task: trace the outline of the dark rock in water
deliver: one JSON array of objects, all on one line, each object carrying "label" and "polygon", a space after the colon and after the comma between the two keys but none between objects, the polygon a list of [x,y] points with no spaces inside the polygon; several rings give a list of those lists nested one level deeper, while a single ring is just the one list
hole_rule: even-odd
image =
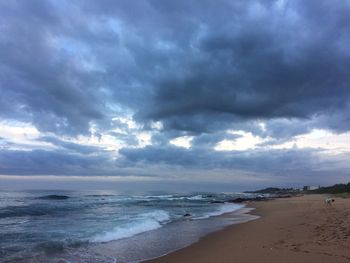
[{"label": "dark rock in water", "polygon": [[45,195],[47,196],[42,196],[37,198],[39,199],[54,200],[64,200],[70,198],[69,196],[61,195]]},{"label": "dark rock in water", "polygon": [[193,216],[191,214],[187,213],[183,215],[185,216],[183,217],[188,217]]},{"label": "dark rock in water", "polygon": [[227,202],[234,203],[241,203],[246,201],[249,199],[243,198],[237,198],[230,200]]},{"label": "dark rock in water", "polygon": [[110,194],[103,194],[97,195],[99,194],[94,194],[90,195],[84,195],[87,197],[112,197],[116,195]]},{"label": "dark rock in water", "polygon": [[222,201],[213,200],[211,201],[209,202],[212,203],[221,203],[221,204],[226,202]]},{"label": "dark rock in water", "polygon": [[263,197],[257,196],[259,197],[245,198],[237,198],[229,200],[228,202],[233,203],[240,203],[250,201],[263,201],[270,200],[272,199],[267,197]]}]

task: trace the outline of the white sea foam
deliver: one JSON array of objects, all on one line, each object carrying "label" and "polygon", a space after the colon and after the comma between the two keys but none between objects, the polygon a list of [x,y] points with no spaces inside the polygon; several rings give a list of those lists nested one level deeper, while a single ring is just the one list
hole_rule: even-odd
[{"label": "white sea foam", "polygon": [[160,198],[158,199],[166,198],[170,198],[174,196],[172,195],[152,195],[150,196],[144,196],[147,198]]},{"label": "white sea foam", "polygon": [[130,237],[141,233],[159,228],[163,225],[161,224],[164,223],[170,219],[169,215],[166,211],[160,210],[156,210],[151,212],[145,213],[139,215],[129,223],[125,224],[119,226],[114,228],[114,229],[95,236],[90,240],[93,242],[107,242],[124,238]]},{"label": "white sea foam", "polygon": [[233,212],[240,209],[244,207],[244,205],[238,204],[224,204],[220,206],[216,211],[210,212],[202,216],[193,218],[194,219],[205,219],[210,217],[217,216],[227,213]]},{"label": "white sea foam", "polygon": [[201,196],[203,195],[187,196],[182,196],[166,195],[162,195],[160,196],[147,196],[150,198],[165,200],[169,201],[184,200],[202,200],[205,199]]},{"label": "white sea foam", "polygon": [[202,195],[194,195],[196,196],[189,197],[186,199],[193,200],[203,200],[204,199]]}]

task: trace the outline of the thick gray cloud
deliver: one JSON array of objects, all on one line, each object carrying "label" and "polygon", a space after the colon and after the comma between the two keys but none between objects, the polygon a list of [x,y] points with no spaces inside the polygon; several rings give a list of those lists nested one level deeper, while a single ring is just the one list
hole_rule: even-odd
[{"label": "thick gray cloud", "polygon": [[193,132],[212,132],[234,123],[258,118],[265,119],[284,117],[308,118],[315,115],[344,110],[349,100],[349,79],[350,53],[347,47],[350,11],[348,4],[338,1],[290,1],[280,8],[277,1],[234,1],[204,2],[199,5],[191,1],[139,1],[135,4],[124,1],[75,1],[71,2],[39,1],[2,1],[1,6],[1,113],[3,117],[33,121],[40,129],[63,133],[87,133],[91,121],[106,125],[110,116],[117,113],[111,105],[122,105],[133,112],[138,121],[161,120],[165,128]]},{"label": "thick gray cloud", "polygon": [[[123,157],[120,161],[119,166],[140,165],[144,167],[152,165],[160,165],[180,167],[185,168],[184,174],[187,170],[202,168],[201,172],[215,170],[228,171],[232,171],[232,177],[239,172],[260,174],[261,179],[265,179],[267,175],[278,180],[278,178],[284,178],[281,180],[289,180],[298,184],[303,183],[295,181],[299,176],[304,180],[307,178],[314,178],[313,183],[317,182],[317,177],[324,178],[329,182],[336,177],[346,180],[350,175],[346,167],[347,154],[341,158],[336,158],[332,160],[328,160],[321,156],[322,149],[312,149],[308,148],[300,149],[296,148],[292,149],[268,150],[257,150],[222,152],[204,151],[200,148],[192,148],[188,150],[181,148],[168,145],[168,147],[155,147],[149,146],[142,149],[125,149],[120,151]],[[241,182],[237,181],[238,185]]]},{"label": "thick gray cloud", "polygon": [[[107,157],[102,155],[97,156],[91,155],[92,156],[74,154],[60,151],[54,151],[36,150],[32,151],[8,150],[2,150],[0,154],[0,173],[7,175],[66,175],[64,174],[73,175],[106,175],[102,173],[107,171],[109,166]],[[101,167],[104,167],[102,171]]]},{"label": "thick gray cloud", "polygon": [[70,152],[74,152],[82,154],[87,154],[98,153],[102,152],[100,147],[84,145],[79,144],[71,142],[64,141],[58,138],[50,136],[45,136],[40,138],[39,137],[38,141],[51,143],[52,144],[60,148]]},{"label": "thick gray cloud", "polygon": [[[279,151],[217,152],[212,148],[223,139],[236,140],[240,135],[227,134],[227,130],[242,130],[270,139],[266,144],[280,143],[316,128],[327,129],[340,133],[349,131],[350,101],[350,47],[350,5],[345,1],[274,1],[270,0],[240,1],[171,1],[151,0],[135,1],[42,1],[0,1],[0,120],[31,123],[41,132],[51,134],[37,139],[56,146],[60,150],[47,152],[38,150],[30,152],[14,151],[7,140],[1,140],[1,173],[17,173],[10,167],[23,160],[26,168],[17,171],[21,174],[49,173],[77,174],[91,164],[107,162],[111,170],[134,165],[160,163],[185,167],[216,169],[240,169],[277,174],[271,167],[282,166],[294,158],[300,171],[307,159],[317,158],[308,150]],[[105,150],[68,142],[58,136],[75,137],[92,133],[96,136],[105,132],[128,145],[119,152],[121,160],[113,162]],[[139,126],[138,130],[152,132],[152,145],[145,148],[135,148],[139,142],[135,134],[128,131],[128,126],[117,118],[130,115]],[[193,136],[192,148],[188,150],[169,145],[169,140],[185,135]],[[91,174],[111,173],[98,165]],[[162,128],[156,131],[151,127],[154,122],[161,122]],[[60,160],[64,165],[54,166],[50,158]],[[305,167],[311,173],[313,165],[311,160]],[[263,129],[259,124],[262,120],[266,124]],[[42,162],[41,168],[33,168]],[[253,165],[248,161],[255,160]]]},{"label": "thick gray cloud", "polygon": [[[206,29],[203,37],[199,39],[195,50],[188,48],[181,65],[185,74],[168,74],[157,84],[153,105],[148,112],[141,114],[150,118],[164,120],[167,128],[188,130],[192,128],[196,130],[201,124],[208,128],[215,123],[220,123],[223,115],[224,122],[233,121],[235,117],[243,120],[256,118],[269,119],[281,117],[290,118],[307,118],[317,114],[326,114],[331,111],[344,110],[349,98],[349,51],[344,45],[348,40],[347,32],[349,28],[349,8],[341,8],[334,3],[316,2],[312,5],[306,5],[294,0],[282,11],[270,11],[260,6],[255,15],[248,14],[253,11],[245,6],[239,15],[234,13],[226,23],[221,25],[204,23]],[[319,15],[322,19],[316,20],[315,15]]]}]

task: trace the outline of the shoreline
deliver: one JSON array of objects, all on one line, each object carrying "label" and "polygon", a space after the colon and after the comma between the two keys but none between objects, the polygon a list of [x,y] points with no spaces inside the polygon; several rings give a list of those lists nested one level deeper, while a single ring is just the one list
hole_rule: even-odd
[{"label": "shoreline", "polygon": [[267,262],[350,262],[350,199],[336,198],[334,205],[330,207],[325,207],[322,195],[307,195],[300,197],[295,197],[255,202],[249,202],[246,206],[256,208],[247,215],[259,216],[259,219],[243,223],[233,224],[215,232],[210,233],[188,246],[153,259],[140,261],[146,263],[171,262],[240,262],[244,263]]},{"label": "shoreline", "polygon": [[[249,206],[244,201],[244,207],[240,208],[239,210],[222,214],[214,217],[219,218],[226,218],[232,220],[232,223],[222,228],[206,234],[198,238],[198,240],[184,247],[179,248],[175,248],[175,249],[167,252],[167,253],[151,258],[141,260],[140,263],[151,263],[163,262],[162,259],[179,251],[189,248],[194,245],[198,243],[203,239],[208,238],[212,235],[215,235],[227,230],[229,228],[243,224],[249,223],[251,221],[257,220],[261,218],[261,215],[255,214],[250,213],[254,212],[258,209],[250,204],[258,201],[249,201]],[[246,217],[246,219],[238,218],[240,217]]]},{"label": "shoreline", "polygon": [[204,238],[208,236],[224,230],[229,227],[233,227],[231,226],[247,223],[256,220],[260,218],[260,216],[249,213],[255,210],[255,208],[246,206],[244,203],[244,207],[232,212],[228,212],[220,215],[215,216],[211,219],[215,220],[215,218],[222,218],[230,220],[232,223],[220,229],[209,232],[205,235],[201,236],[195,241],[183,247],[177,248],[175,248],[161,255],[150,258],[143,259],[143,260],[137,262],[143,263],[144,262],[152,262],[167,256],[168,255],[189,247],[196,243],[201,241],[203,237]]},{"label": "shoreline", "polygon": [[[175,221],[160,228],[151,231],[147,231],[126,239],[116,240],[104,243],[97,243],[88,247],[89,253],[100,254],[119,260],[116,262],[143,262],[157,259],[185,248],[194,244],[209,234],[214,233],[234,224],[238,224],[255,220],[257,217],[248,213],[254,208],[250,208],[245,205],[236,210],[203,219],[199,219]],[[132,254],[123,253],[131,247],[137,247],[137,249],[131,252]]]}]

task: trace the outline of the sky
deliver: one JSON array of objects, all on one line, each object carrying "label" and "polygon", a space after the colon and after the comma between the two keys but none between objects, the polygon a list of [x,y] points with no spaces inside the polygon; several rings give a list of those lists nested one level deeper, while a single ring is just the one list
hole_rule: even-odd
[{"label": "sky", "polygon": [[193,189],[210,190],[251,189],[268,186],[283,186],[324,185],[350,181],[350,1],[303,0],[234,0],[199,1],[183,0],[172,1],[156,0],[122,1],[114,0],[46,0],[12,1],[0,0],[0,188],[21,187],[120,187],[156,189]]}]

